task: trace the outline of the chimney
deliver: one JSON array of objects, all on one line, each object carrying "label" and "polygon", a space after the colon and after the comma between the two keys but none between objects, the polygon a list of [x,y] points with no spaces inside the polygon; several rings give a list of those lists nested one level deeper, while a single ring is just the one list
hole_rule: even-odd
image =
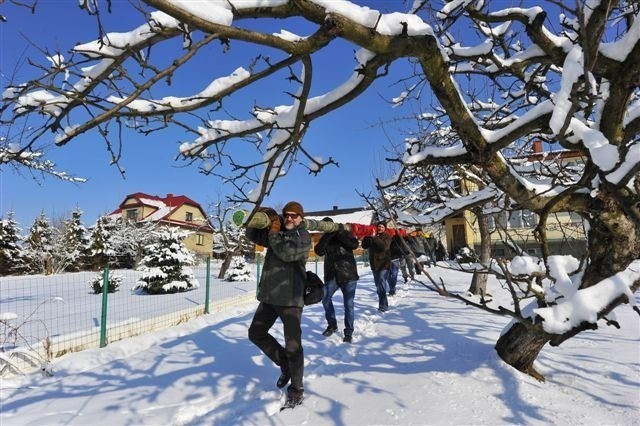
[{"label": "chimney", "polygon": [[168,193],[166,197],[167,198],[173,198],[173,194],[172,193]]},{"label": "chimney", "polygon": [[533,153],[537,154],[543,152],[542,141],[538,140],[535,140],[533,143]]}]

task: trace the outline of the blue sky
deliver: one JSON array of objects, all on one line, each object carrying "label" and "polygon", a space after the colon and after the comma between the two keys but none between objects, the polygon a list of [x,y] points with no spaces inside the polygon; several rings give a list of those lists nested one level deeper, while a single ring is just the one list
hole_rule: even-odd
[{"label": "blue sky", "polygon": [[[61,148],[51,147],[45,152],[64,171],[89,179],[85,184],[69,184],[50,177],[34,176],[23,170],[18,172],[5,164],[0,171],[0,216],[11,210],[24,230],[42,210],[52,219],[67,216],[77,206],[84,210],[84,224],[91,225],[100,214],[113,211],[126,195],[138,191],[162,196],[168,193],[187,195],[205,206],[227,192],[218,179],[198,173],[196,168],[175,160],[180,142],[186,139],[176,128],[146,137],[129,132],[124,145],[121,164],[126,170],[127,178],[123,180],[116,167],[110,165],[104,142],[94,133],[88,133]],[[333,206],[350,207],[363,205],[355,190],[367,193],[373,190],[374,175],[385,168],[383,159],[388,141],[384,131],[374,123],[393,118],[399,113],[380,97],[390,98],[400,92],[401,86],[391,87],[397,80],[389,77],[380,81],[364,95],[336,112],[313,122],[305,140],[305,146],[314,155],[334,158],[341,167],[327,167],[320,176],[309,175],[305,168],[295,167],[290,174],[279,181],[265,204],[274,206],[281,205],[292,199],[300,201],[307,210],[322,210]],[[96,32],[94,21],[79,9],[76,1],[46,1],[40,3],[34,16],[22,8],[3,8],[10,21],[0,25],[0,37],[3,48],[0,54],[1,90],[5,88],[22,54],[46,64],[44,56],[19,35],[22,31],[36,45],[66,53],[74,44],[94,40]],[[314,70],[316,94],[336,83],[347,79],[352,71],[354,47],[345,45],[316,61]],[[120,2],[114,2],[113,16],[105,16],[108,31],[129,31],[144,22]],[[232,101],[245,118],[255,99],[265,93],[251,92],[255,87]],[[178,86],[175,90],[196,91],[212,76],[193,70],[192,87]],[[33,72],[26,64],[18,69],[16,81],[25,81]],[[281,90],[271,94],[276,105],[291,103]],[[232,70],[247,63],[233,61],[234,57],[230,54],[228,64],[215,64]],[[232,45],[232,53],[242,49]],[[390,126],[386,131],[396,135]],[[345,66],[334,66],[338,61]]]}]

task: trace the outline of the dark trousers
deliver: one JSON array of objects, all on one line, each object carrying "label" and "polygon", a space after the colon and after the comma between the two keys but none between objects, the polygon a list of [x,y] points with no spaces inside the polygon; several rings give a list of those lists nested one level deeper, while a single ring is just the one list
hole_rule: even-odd
[{"label": "dark trousers", "polygon": [[[303,392],[303,377],[304,365],[303,350],[301,342],[301,325],[302,307],[291,307],[277,306],[261,302],[255,313],[248,332],[249,339],[270,359],[277,365],[286,370],[288,367],[291,377],[291,383],[287,390],[290,396],[300,396]],[[278,318],[282,321],[285,340],[284,347],[268,332]]]}]

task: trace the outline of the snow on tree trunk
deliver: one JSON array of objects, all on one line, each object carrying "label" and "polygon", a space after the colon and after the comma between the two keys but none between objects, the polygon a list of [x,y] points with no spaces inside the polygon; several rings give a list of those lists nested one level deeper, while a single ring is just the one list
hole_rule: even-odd
[{"label": "snow on tree trunk", "polygon": [[231,259],[230,265],[225,275],[225,281],[250,281],[254,279],[252,272],[244,258],[240,256],[236,256]]},{"label": "snow on tree trunk", "polygon": [[[640,227],[623,214],[623,206],[613,201],[601,204],[604,208],[590,221],[590,229],[588,237],[589,261],[579,285],[579,289],[585,289],[596,285],[628,266],[632,262],[640,257]],[[528,327],[519,322],[512,326],[498,339],[496,349],[500,357],[507,363],[517,369],[531,375],[539,380],[544,380],[543,376],[534,369],[533,364],[539,353],[546,343],[555,347],[584,330],[598,328],[596,321],[582,321],[562,333],[550,333],[544,329],[545,322],[539,315],[535,320],[541,327]],[[612,301],[597,313],[597,319],[602,319],[621,303],[628,303],[628,298],[622,294],[618,299]],[[636,282],[630,290],[635,292],[640,283]],[[566,299],[565,294],[561,300]]]},{"label": "snow on tree trunk", "polygon": [[192,253],[182,245],[182,240],[188,235],[187,231],[166,227],[154,232],[158,242],[145,246],[145,255],[141,262],[139,269],[142,273],[136,287],[149,294],[158,294],[182,292],[199,286],[190,267],[186,267],[195,264],[195,259]]}]

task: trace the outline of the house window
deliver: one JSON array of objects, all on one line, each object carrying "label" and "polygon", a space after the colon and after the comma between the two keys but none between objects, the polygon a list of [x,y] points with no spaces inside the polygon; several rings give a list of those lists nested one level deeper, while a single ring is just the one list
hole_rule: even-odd
[{"label": "house window", "polygon": [[488,224],[491,231],[495,230],[496,228],[497,227],[501,229],[506,229],[507,225],[507,213],[503,211],[495,214],[494,214],[488,218]]},{"label": "house window", "polygon": [[522,222],[525,227],[535,227],[537,224],[537,220],[536,215],[532,212],[528,210],[523,210],[521,211],[522,217]]},{"label": "house window", "polygon": [[138,213],[137,209],[130,209],[126,211],[126,217],[128,222],[137,222],[138,220]]},{"label": "house window", "polygon": [[574,224],[579,224],[583,222],[583,220],[581,216],[578,213],[574,212],[569,212],[570,222]]},{"label": "house window", "polygon": [[188,222],[192,222],[193,220],[193,213],[191,212],[187,212],[186,215],[186,221]]},{"label": "house window", "polygon": [[199,245],[204,245],[204,236],[201,234],[196,234],[196,244]]},{"label": "house window", "polygon": [[534,213],[528,210],[518,210],[510,213],[509,218],[509,228],[513,229],[522,228],[527,228],[535,227],[536,223],[536,218]]}]

